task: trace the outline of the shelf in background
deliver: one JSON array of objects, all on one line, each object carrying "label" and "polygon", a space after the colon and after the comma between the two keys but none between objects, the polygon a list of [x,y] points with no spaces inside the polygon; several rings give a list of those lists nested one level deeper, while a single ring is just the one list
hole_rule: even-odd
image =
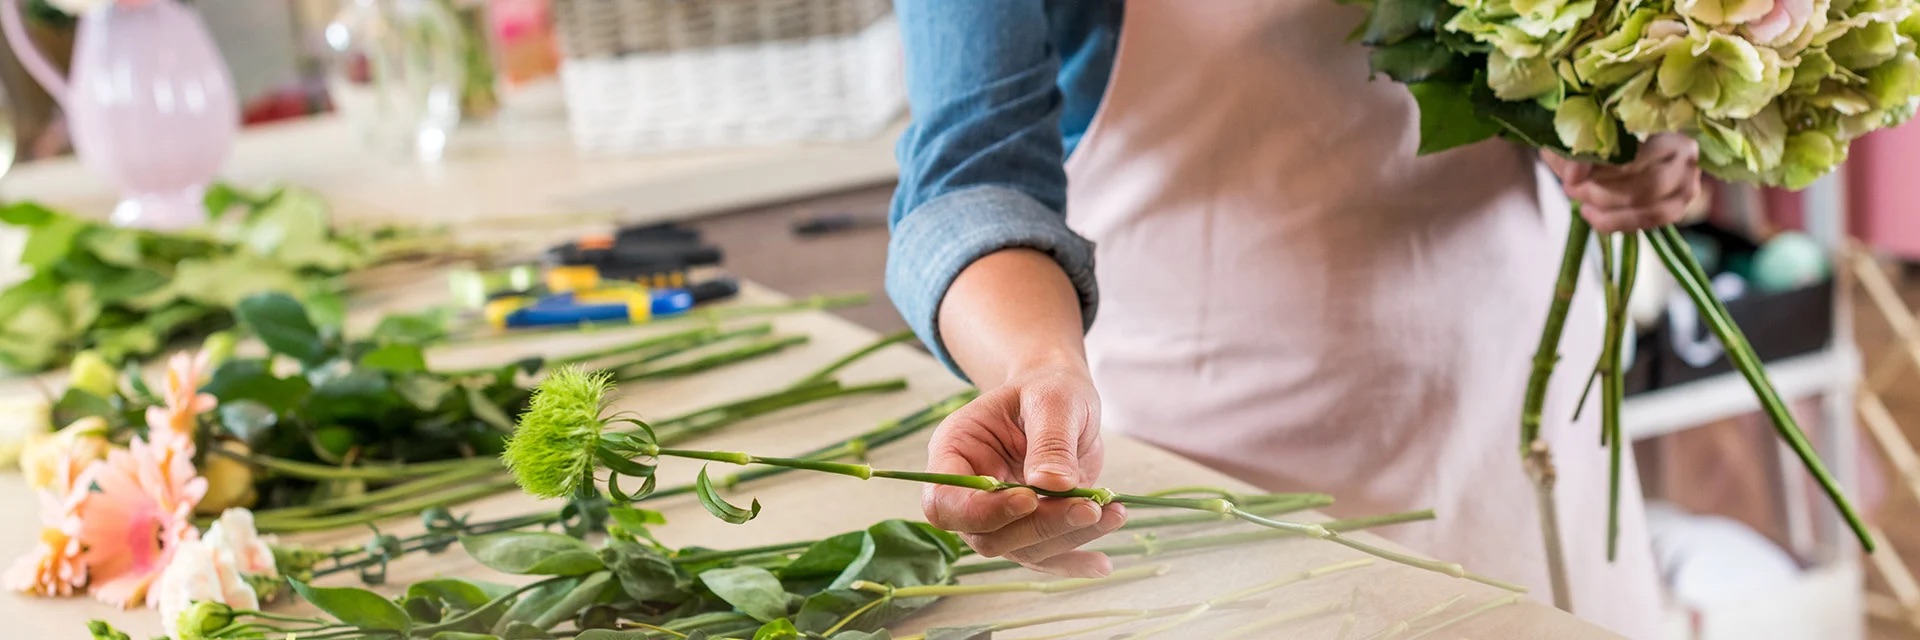
[{"label": "shelf in background", "polygon": [[[1643,440],[1681,431],[1759,410],[1760,405],[1747,381],[1735,371],[1708,378],[1627,397],[1622,406],[1622,424],[1634,441]],[[1857,355],[1850,344],[1768,363],[1766,369],[1781,397],[1789,402],[1816,396],[1845,384],[1855,376],[1858,369]]]}]

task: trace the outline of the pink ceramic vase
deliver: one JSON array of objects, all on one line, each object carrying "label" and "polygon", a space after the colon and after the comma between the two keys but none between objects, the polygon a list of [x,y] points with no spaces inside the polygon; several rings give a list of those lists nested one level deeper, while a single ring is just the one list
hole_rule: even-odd
[{"label": "pink ceramic vase", "polygon": [[75,151],[84,165],[117,185],[123,197],[111,216],[116,225],[175,230],[205,223],[204,192],[227,158],[239,125],[238,107],[229,70],[197,13],[173,0],[105,3],[79,18],[69,78],[63,77],[29,41],[21,23],[19,0],[4,0],[0,24],[22,64],[63,108]]}]

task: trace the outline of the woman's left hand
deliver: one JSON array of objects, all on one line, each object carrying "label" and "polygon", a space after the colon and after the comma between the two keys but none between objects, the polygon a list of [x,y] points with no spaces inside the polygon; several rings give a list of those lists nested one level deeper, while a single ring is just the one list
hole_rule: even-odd
[{"label": "woman's left hand", "polygon": [[1689,137],[1678,134],[1659,134],[1643,142],[1634,161],[1624,165],[1595,164],[1568,159],[1550,151],[1541,151],[1542,159],[1560,179],[1568,196],[1581,204],[1581,214],[1597,232],[1605,233],[1648,229],[1676,223],[1684,217],[1689,205],[1701,191],[1697,143]]}]

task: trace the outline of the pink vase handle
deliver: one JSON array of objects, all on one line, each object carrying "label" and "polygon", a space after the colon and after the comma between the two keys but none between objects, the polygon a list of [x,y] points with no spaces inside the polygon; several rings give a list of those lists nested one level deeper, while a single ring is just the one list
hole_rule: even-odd
[{"label": "pink vase handle", "polygon": [[0,12],[0,25],[13,52],[26,71],[38,81],[55,101],[65,108],[68,91],[68,80],[51,64],[30,38],[23,25],[19,0],[2,0],[6,6]]}]

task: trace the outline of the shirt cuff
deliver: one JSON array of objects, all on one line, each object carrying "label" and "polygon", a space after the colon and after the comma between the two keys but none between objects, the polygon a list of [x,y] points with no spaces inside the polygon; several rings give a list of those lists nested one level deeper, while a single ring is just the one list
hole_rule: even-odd
[{"label": "shirt cuff", "polygon": [[978,186],[938,196],[903,216],[891,233],[885,290],[907,322],[941,363],[963,379],[967,377],[953,362],[942,341],[937,322],[939,305],[958,274],[978,258],[1005,248],[1027,248],[1044,252],[1059,263],[1078,293],[1084,329],[1093,323],[1098,304],[1092,243],[1069,229],[1062,215],[1017,189],[999,186]]}]

